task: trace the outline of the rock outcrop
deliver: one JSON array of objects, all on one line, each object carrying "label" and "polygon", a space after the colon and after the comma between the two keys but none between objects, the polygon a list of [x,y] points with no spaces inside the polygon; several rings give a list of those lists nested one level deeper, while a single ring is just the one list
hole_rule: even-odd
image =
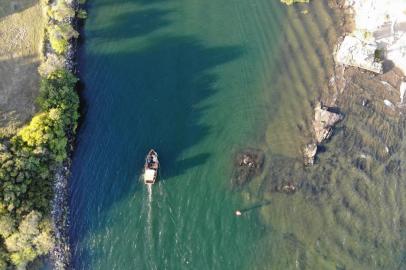
[{"label": "rock outcrop", "polygon": [[248,183],[256,176],[261,174],[264,160],[264,154],[262,151],[254,149],[246,149],[241,152],[237,154],[234,162],[235,166],[235,170],[234,175],[232,179],[232,185],[237,188],[242,187]]},{"label": "rock outcrop", "polygon": [[377,73],[383,73],[383,65],[381,61],[377,60],[375,56],[379,49],[377,43],[373,40],[368,42],[364,39],[359,38],[355,36],[346,36],[343,41],[339,46],[337,52],[335,56],[335,60],[340,63],[346,65],[352,66],[364,69]]},{"label": "rock outcrop", "polygon": [[406,1],[402,0],[345,0],[346,6],[354,13],[355,27],[354,31],[347,36],[337,50],[336,59],[340,63],[367,69],[376,72],[380,70],[374,61],[376,49],[385,53],[385,58],[391,61],[406,74],[406,52],[404,49],[406,45]]},{"label": "rock outcrop", "polygon": [[321,143],[331,137],[333,128],[335,124],[343,119],[343,116],[337,113],[331,112],[329,111],[327,107],[323,107],[321,103],[320,102],[316,104],[315,110],[315,114],[313,124],[316,142],[320,144]]},{"label": "rock outcrop", "polygon": [[317,153],[317,144],[315,143],[310,143],[306,145],[303,150],[304,158],[304,163],[306,166],[310,166],[314,164],[315,157]]},{"label": "rock outcrop", "polygon": [[329,111],[329,109],[318,102],[315,107],[315,111],[313,123],[314,135],[314,139],[315,141],[308,144],[303,148],[304,163],[306,166],[310,166],[314,164],[314,162],[317,152],[318,148],[318,144],[322,144],[324,142],[332,136],[334,126],[344,118],[341,114]]}]

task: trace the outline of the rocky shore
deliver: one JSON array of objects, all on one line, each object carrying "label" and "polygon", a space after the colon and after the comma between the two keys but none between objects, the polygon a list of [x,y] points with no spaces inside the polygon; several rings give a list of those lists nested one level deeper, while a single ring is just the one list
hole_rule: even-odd
[{"label": "rocky shore", "polygon": [[[54,270],[64,270],[71,269],[71,255],[69,239],[69,225],[68,186],[68,182],[70,175],[71,159],[75,138],[75,134],[67,134],[68,138],[68,158],[59,169],[56,170],[54,180],[54,197],[52,201],[52,217],[55,245],[50,255]],[[69,43],[68,48],[63,61],[64,68],[75,74],[76,65],[77,39],[71,39]],[[70,0],[66,2],[75,10],[79,10],[79,2],[76,0]],[[68,22],[76,29],[78,26],[78,17],[71,17]]]},{"label": "rocky shore", "polygon": [[[338,46],[335,58],[338,63],[348,66],[353,66],[380,74],[388,71],[393,67],[398,67],[405,75],[406,71],[406,2],[402,0],[346,0],[344,8],[353,15],[355,24],[354,30],[345,36],[343,40]],[[399,94],[399,106],[403,103],[406,86],[402,82],[398,88]]]},{"label": "rocky shore", "polygon": [[[345,92],[353,88],[359,88],[359,84],[369,84],[371,97],[361,96],[359,101],[364,108],[368,108],[370,102],[374,99],[374,103],[381,103],[383,111],[392,114],[402,109],[406,91],[406,79],[404,75],[406,71],[406,2],[401,0],[344,0],[341,6],[344,13],[352,16],[353,28],[342,37],[335,51],[334,56],[336,66],[334,75],[330,78],[329,87],[334,90],[320,99],[331,107],[347,106],[347,102],[358,102],[349,100]],[[343,116],[334,112],[318,103],[315,107],[315,114],[313,122],[313,141],[304,146],[303,151],[305,165],[313,165],[318,148],[323,142],[331,137],[334,125],[342,120]],[[397,91],[397,97],[393,95]]]}]

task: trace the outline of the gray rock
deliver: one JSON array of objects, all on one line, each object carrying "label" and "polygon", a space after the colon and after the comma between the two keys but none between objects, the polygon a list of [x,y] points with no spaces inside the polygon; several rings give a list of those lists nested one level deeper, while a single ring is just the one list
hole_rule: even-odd
[{"label": "gray rock", "polygon": [[345,65],[352,66],[364,69],[371,71],[375,73],[383,73],[383,67],[382,62],[377,62],[375,59],[375,52],[379,49],[377,44],[374,40],[367,42],[368,39],[354,36],[346,36],[343,41],[339,46],[335,56],[337,62]]},{"label": "gray rock", "polygon": [[313,126],[317,143],[321,143],[326,140],[330,138],[332,134],[333,128],[335,124],[343,119],[343,116],[337,113],[332,112],[328,111],[328,107],[323,107],[320,102],[318,102],[315,108],[315,115],[313,123]]},{"label": "gray rock", "polygon": [[314,164],[314,160],[317,153],[317,144],[313,143],[310,143],[306,145],[303,150],[304,158],[304,163],[306,166],[310,166]]}]

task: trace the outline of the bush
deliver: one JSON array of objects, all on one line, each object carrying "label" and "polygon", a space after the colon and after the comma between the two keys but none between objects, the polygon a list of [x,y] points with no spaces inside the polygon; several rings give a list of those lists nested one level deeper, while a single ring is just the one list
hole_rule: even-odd
[{"label": "bush", "polygon": [[14,265],[15,265],[19,268],[25,268],[26,265],[37,257],[48,253],[54,245],[51,234],[50,222],[46,219],[43,219],[41,214],[37,211],[32,211],[23,218],[19,226],[19,230],[5,240],[5,244],[7,249],[11,254],[10,258]]},{"label": "bush", "polygon": [[60,22],[66,21],[74,17],[75,15],[75,10],[66,3],[65,0],[57,0],[55,5],[50,9],[49,14],[50,17]]},{"label": "bush", "polygon": [[66,52],[69,45],[69,40],[73,38],[78,38],[79,34],[70,24],[66,23],[56,24],[51,25],[48,27],[49,39],[51,46],[57,54],[62,54]]},{"label": "bush", "polygon": [[4,215],[1,215],[0,218],[0,235],[4,238],[6,238],[10,236],[15,230],[15,222],[13,218],[8,214]]},{"label": "bush", "polygon": [[[39,256],[47,253],[53,246],[50,221],[41,218],[49,212],[49,203],[52,197],[52,171],[67,158],[67,134],[75,132],[78,115],[79,99],[74,89],[77,80],[74,75],[65,70],[57,70],[41,80],[40,89],[40,96],[38,100],[42,112],[36,115],[27,126],[23,127],[7,144],[0,147],[0,234],[3,239],[9,255],[5,261],[10,261],[15,265],[23,269],[27,263]],[[20,221],[17,231],[15,227],[17,222],[12,221]],[[2,260],[0,255],[0,269]]]},{"label": "bush", "polygon": [[87,17],[87,12],[85,10],[81,9],[80,9],[77,14],[77,18],[82,19],[86,19]]},{"label": "bush", "polygon": [[46,60],[42,63],[38,69],[39,72],[42,77],[47,77],[51,74],[58,70],[60,70],[64,68],[65,63],[66,59],[62,56],[51,53],[47,54]]},{"label": "bush", "polygon": [[374,61],[376,62],[380,62],[384,61],[385,57],[385,53],[383,49],[376,49],[374,52]]},{"label": "bush", "polygon": [[40,92],[39,96],[37,100],[42,110],[45,111],[51,108],[56,108],[67,109],[71,113],[78,110],[79,101],[78,97],[74,90],[75,85],[78,81],[76,77],[71,73],[67,71],[62,69],[63,70],[58,70],[49,75],[48,78],[42,79],[40,85]]}]

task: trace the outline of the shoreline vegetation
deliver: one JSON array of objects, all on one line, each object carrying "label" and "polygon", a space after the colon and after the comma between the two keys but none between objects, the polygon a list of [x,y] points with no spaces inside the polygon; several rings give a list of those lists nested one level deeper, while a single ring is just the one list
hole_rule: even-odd
[{"label": "shoreline vegetation", "polygon": [[[80,8],[86,2],[82,0],[42,0],[43,14],[45,20],[42,63],[38,70],[41,76],[37,103],[39,111],[26,126],[21,128],[13,134],[0,134],[0,243],[0,270],[7,269],[33,269],[35,263],[38,259],[51,253],[61,240],[58,230],[58,221],[51,217],[56,214],[51,202],[60,201],[54,197],[59,193],[56,189],[65,181],[59,177],[57,172],[62,172],[68,159],[69,151],[77,126],[79,115],[79,97],[75,89],[78,80],[72,72],[73,68],[73,57],[74,53],[72,43],[80,34],[74,29],[75,19],[86,18],[86,11]],[[56,265],[57,269],[64,269],[62,265]]]}]

